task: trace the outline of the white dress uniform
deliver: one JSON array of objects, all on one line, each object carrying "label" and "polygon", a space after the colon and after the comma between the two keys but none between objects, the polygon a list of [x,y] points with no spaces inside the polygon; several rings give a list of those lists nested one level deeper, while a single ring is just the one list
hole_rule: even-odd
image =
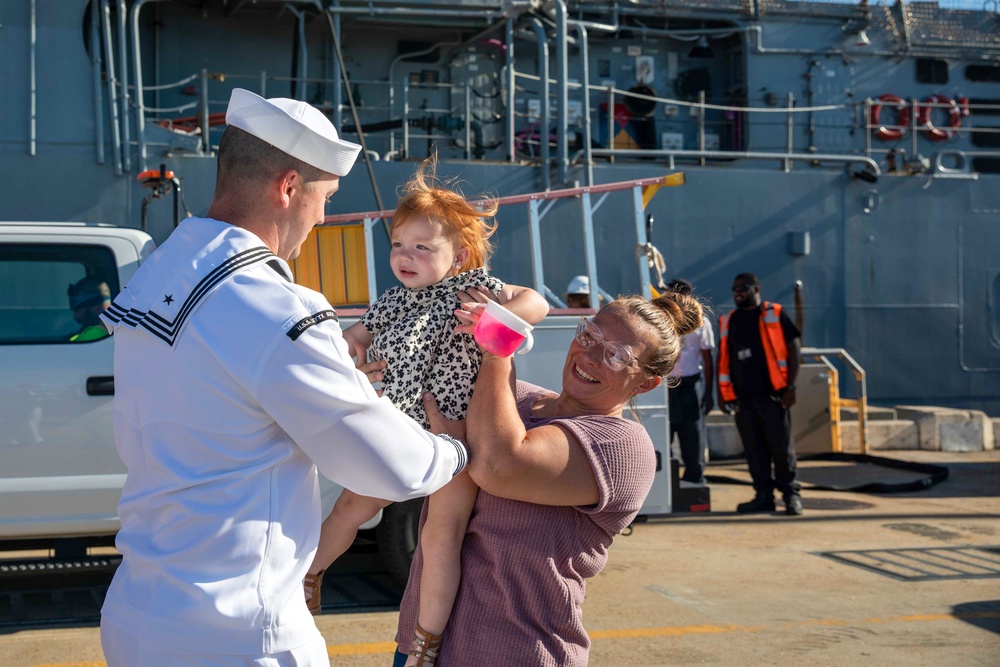
[{"label": "white dress uniform", "polygon": [[[334,310],[322,295],[293,283],[287,263],[273,255],[256,235],[218,220],[188,218],[139,270],[103,317],[115,336],[115,428],[117,449],[128,470],[119,506],[122,528],[115,543],[124,556],[102,608],[106,653],[117,636],[131,636],[128,657],[107,655],[109,665],[208,664],[328,664],[325,647],[304,601],[302,582],[319,541],[321,506],[317,472],[360,494],[399,501],[432,493],[466,465],[466,452],[460,442],[430,434],[377,395],[364,374],[354,368]],[[136,637],[150,645],[136,650]],[[184,659],[165,658],[174,649]]]}]

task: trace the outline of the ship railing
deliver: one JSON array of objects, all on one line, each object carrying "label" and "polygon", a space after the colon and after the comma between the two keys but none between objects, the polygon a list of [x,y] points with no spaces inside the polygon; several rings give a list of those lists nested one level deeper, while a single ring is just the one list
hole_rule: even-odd
[{"label": "ship railing", "polygon": [[[475,140],[477,107],[473,102],[473,86],[467,82],[459,83],[414,80],[410,77],[405,77],[397,81],[351,79],[352,86],[365,86],[377,92],[379,87],[385,88],[388,105],[382,106],[367,104],[358,92],[354,94],[356,105],[361,98],[361,105],[366,114],[383,112],[386,122],[373,121],[370,127],[378,129],[361,128],[366,139],[377,133],[386,133],[384,159],[398,159],[410,157],[413,153],[411,149],[414,141],[425,141],[429,145],[436,141],[453,140],[457,131],[464,137],[460,144],[463,149],[465,159],[473,160]],[[445,106],[429,106],[425,103],[416,108],[413,101],[414,95],[423,91],[443,91],[447,93],[452,104]],[[396,86],[402,91],[400,108],[395,108]],[[347,111],[348,107],[342,104],[336,111],[341,113]]]},{"label": "ship railing", "polygon": [[[847,109],[857,106],[852,104],[837,104],[802,107],[795,106],[795,97],[789,93],[784,107],[750,107],[706,102],[705,92],[701,91],[697,102],[656,96],[613,87],[589,84],[585,87],[594,93],[604,95],[606,148],[589,148],[590,156],[605,157],[613,163],[617,158],[638,158],[665,157],[667,169],[677,169],[677,159],[692,161],[704,166],[709,159],[732,160],[777,160],[785,172],[791,171],[793,162],[827,162],[863,165],[871,175],[878,176],[881,172],[879,165],[868,155],[841,153],[796,152],[794,144],[795,115]],[[672,148],[640,148],[632,146],[614,147],[620,141],[626,144],[635,142],[623,138],[615,131],[617,110],[616,105],[619,100],[634,100],[653,105],[647,107],[649,117],[660,106],[691,109],[697,119],[698,148],[694,149]],[[714,121],[707,118],[708,110],[740,114],[776,114],[784,116],[785,130],[785,145],[783,150],[769,151],[753,151],[734,149],[723,150],[720,146],[709,143],[710,129],[727,126],[727,121]],[[515,146],[527,144],[540,146],[538,152],[544,162],[548,156],[548,151],[543,150],[546,139],[541,128],[541,112],[534,111],[536,105],[529,105],[529,124],[514,137],[508,139]],[[536,82],[543,89],[538,95],[545,95],[547,90],[542,77],[516,72],[514,78]],[[585,84],[569,82],[569,89],[583,89]],[[573,159],[586,158],[586,153],[582,150]],[[512,98],[507,105],[509,109],[515,108]]]},{"label": "ship railing", "polygon": [[[422,133],[413,130],[421,125],[413,118],[410,97],[414,89],[448,88],[453,100],[457,95],[462,106],[438,109],[421,107],[420,111],[426,113],[438,113],[443,114],[438,120],[441,129],[461,130],[464,138],[462,144],[466,160],[472,160],[474,153],[473,149],[474,141],[473,136],[476,123],[474,118],[476,109],[472,100],[473,88],[470,83],[454,84],[420,82],[412,83],[406,78],[402,83],[404,104],[402,114],[402,158],[411,155],[410,146],[413,139],[421,140],[448,139],[453,138],[454,134],[436,134],[429,131]],[[429,123],[424,126],[432,130],[434,125]],[[448,122],[441,122],[446,118]]]},{"label": "ship railing", "polygon": [[[1000,113],[1000,105],[962,101],[946,102],[910,100],[907,125],[870,122],[872,108],[880,102],[869,99],[863,102],[800,107],[792,94],[788,94],[784,106],[756,107],[708,103],[702,90],[697,101],[666,98],[618,88],[591,84],[587,86],[591,95],[603,96],[605,148],[595,147],[576,153],[571,161],[575,164],[599,156],[608,160],[662,157],[668,169],[676,169],[678,160],[705,165],[707,160],[777,160],[784,172],[790,171],[794,162],[859,164],[864,167],[863,177],[878,176],[884,171],[891,173],[922,173],[941,178],[979,178],[973,166],[976,158],[1000,159],[1000,150],[953,149],[953,140],[963,137],[985,146],[1000,145],[1000,141],[990,139],[1000,128],[976,126],[965,123],[952,127],[945,123],[935,126],[935,113],[948,120],[948,113],[959,107],[963,116]],[[616,104],[635,102],[650,103],[647,116],[655,116],[653,109],[689,108],[697,125],[697,147],[689,150],[681,147],[643,148],[627,145],[635,142],[623,137],[623,146],[616,146],[620,132],[616,133]],[[819,153],[813,147],[797,151],[794,141],[797,115],[846,110],[863,115],[866,141],[863,153]],[[709,118],[709,110],[734,114],[778,114],[785,122],[784,145],[780,150],[745,150],[719,147],[718,138],[722,133],[712,131],[727,127],[729,121]],[[557,141],[558,126],[545,138],[539,109],[543,104],[534,104],[525,112],[515,112],[517,117],[527,121],[508,140],[517,150],[527,145],[531,150],[519,152],[519,156],[548,162],[551,154],[544,143]],[[872,141],[881,127],[905,131],[908,148],[894,144],[881,148]],[[540,96],[548,94],[542,77],[516,72],[513,78],[536,83]],[[947,142],[931,142],[932,133],[946,132]],[[569,82],[568,88],[575,91],[584,88],[583,83]],[[511,98],[508,109],[516,108]],[[550,128],[554,118],[549,112]]]},{"label": "ship railing", "polygon": [[[829,370],[830,402],[832,437],[836,452],[841,450],[841,423],[840,414],[841,408],[852,408],[857,410],[860,452],[866,456],[869,452],[869,435],[867,407],[867,384],[865,371],[844,348],[801,348],[801,356],[805,359],[812,359],[826,366]],[[839,358],[855,379],[857,398],[842,398],[839,386],[840,375],[836,366],[832,363],[831,358]]]},{"label": "ship railing", "polygon": [[[980,115],[994,116],[1000,114],[1000,105],[969,101],[966,97],[945,101],[936,101],[930,98],[904,100],[906,110],[895,124],[880,121],[887,108],[894,106],[891,102],[868,98],[863,105],[866,134],[866,155],[873,157],[881,156],[887,166],[886,172],[911,174],[926,173],[937,177],[978,179],[975,167],[975,158],[1000,159],[1000,151],[956,149],[950,147],[951,142],[964,136],[974,145],[1000,146],[1000,139],[992,136],[1000,133],[1000,128],[966,124],[963,119]],[[875,143],[880,132],[888,132],[892,138],[882,143]],[[939,148],[929,152],[932,157],[925,157],[920,150],[928,148],[928,142]],[[878,123],[872,123],[873,109],[881,107]]]},{"label": "ship railing", "polygon": [[[650,271],[657,270],[658,251],[649,241],[644,211],[646,206],[660,188],[684,185],[684,172],[673,172],[664,176],[502,197],[497,200],[499,206],[527,204],[528,212],[533,287],[556,307],[566,308],[566,303],[546,284],[543,255],[541,226],[546,216],[556,204],[575,199],[580,202],[585,265],[591,288],[591,303],[598,303],[598,298],[612,300],[612,296],[601,289],[597,272],[597,250],[594,231],[594,215],[613,193],[628,192],[636,240],[635,267],[639,292],[649,299],[652,294]],[[299,256],[291,263],[297,282],[323,293],[333,305],[367,305],[374,301],[379,293],[376,277],[374,227],[392,218],[393,210],[330,215],[310,233]],[[657,275],[655,282],[662,285],[662,276]],[[358,259],[364,256],[364,265]]]},{"label": "ship railing", "polygon": [[[880,176],[883,163],[889,173],[926,173],[937,177],[978,178],[973,165],[976,158],[1000,159],[1000,150],[957,150],[948,145],[961,135],[988,146],[996,143],[988,139],[1000,129],[967,125],[936,127],[930,124],[960,107],[962,114],[996,114],[1000,105],[910,100],[907,124],[871,123],[872,109],[881,102],[869,99],[859,103],[798,107],[791,93],[781,107],[756,107],[709,103],[702,90],[697,101],[660,97],[620,88],[568,82],[568,91],[587,91],[582,101],[566,100],[571,109],[569,125],[582,126],[584,138],[591,133],[591,114],[584,112],[592,96],[603,97],[605,148],[593,147],[583,139],[584,148],[572,156],[571,164],[585,164],[590,185],[594,158],[618,159],[663,158],[667,169],[676,169],[678,161],[703,165],[709,160],[774,160],[788,173],[795,162],[859,164],[863,175]],[[441,83],[403,78],[397,84],[402,90],[402,115],[395,120],[391,93],[387,106],[365,105],[366,117],[387,118],[388,122],[369,121],[371,130],[362,129],[365,135],[387,132],[383,145],[385,159],[411,157],[413,141],[435,141],[464,136],[464,141],[456,142],[470,160],[484,141],[477,135],[476,107],[470,83]],[[226,100],[210,98],[210,83],[240,80],[254,83],[262,95],[267,95],[268,84],[294,82],[300,91],[306,84],[333,85],[328,78],[275,76],[263,71],[255,75],[202,71],[173,82],[143,87],[137,102],[150,93],[181,89],[197,81],[198,101],[172,106],[137,104],[137,112],[142,115],[141,128],[149,121],[199,137],[194,149],[204,155],[212,155],[211,127],[223,124]],[[544,104],[548,89],[543,77],[515,72],[512,80],[530,83],[525,87],[511,86],[506,107],[514,122],[508,122],[507,145],[512,158],[529,159],[551,167],[552,153],[548,148],[567,129],[555,127],[546,135],[542,125],[551,126],[553,105]],[[617,104],[645,105],[651,117],[654,109],[689,109],[697,128],[697,147],[689,150],[679,146],[642,149],[616,131]],[[854,153],[818,153],[815,149],[797,150],[794,142],[797,115],[846,110],[862,114],[866,137],[864,149]],[[724,112],[738,118],[746,114],[777,114],[785,125],[784,146],[776,150],[744,150],[719,146],[718,137],[731,121],[710,118],[710,111]],[[423,118],[414,113],[413,95],[420,90],[447,90],[451,105],[418,108]],[[872,139],[881,128],[903,132],[908,148],[899,141],[881,146]],[[927,159],[919,151],[930,147],[924,135],[932,131],[949,133],[949,141],[935,144]],[[144,164],[147,146],[174,146],[169,143],[152,141],[142,131],[138,132],[140,164]],[[351,85],[376,89],[383,86],[391,92],[394,83],[382,80],[354,80]],[[514,95],[528,95],[528,112],[516,110]],[[318,106],[336,116],[344,110],[332,104]],[[542,116],[549,116],[550,124],[541,123]],[[548,189],[548,178],[543,178],[544,189]]]},{"label": "ship railing", "polygon": [[[906,124],[871,123],[871,113],[878,100],[867,99],[859,105],[844,104],[796,107],[794,97],[789,93],[784,107],[753,107],[708,103],[702,91],[697,102],[648,95],[610,86],[588,85],[592,94],[605,96],[605,122],[609,148],[594,148],[576,153],[571,162],[591,166],[594,156],[614,160],[662,157],[668,169],[676,169],[679,160],[704,165],[707,160],[776,160],[787,173],[795,162],[860,164],[874,177],[882,173],[881,163],[889,173],[926,173],[936,177],[977,178],[973,165],[976,158],[1000,159],[998,150],[961,150],[948,147],[952,139],[965,136],[987,145],[996,144],[988,137],[1000,133],[1000,128],[973,126],[964,123],[955,127],[931,125],[934,111],[926,113],[926,120],[921,124],[922,109],[936,109],[939,121],[956,107],[951,103],[912,99],[907,102],[909,111]],[[389,123],[385,158],[410,157],[412,142],[451,139],[456,131],[463,132],[465,159],[473,158],[473,121],[474,111],[469,84],[413,82],[405,78],[398,83],[402,89],[402,117],[397,124]],[[177,90],[198,81],[199,100],[173,106],[141,105],[144,120],[201,137],[200,154],[211,154],[214,148],[208,139],[211,126],[222,124],[222,116],[227,100],[210,98],[209,83],[237,80],[253,81],[264,96],[270,83],[330,84],[326,78],[275,76],[263,71],[255,75],[201,71],[173,82],[143,87],[144,93]],[[615,147],[615,104],[629,99],[653,104],[692,109],[697,125],[697,149]],[[863,112],[866,142],[863,154],[794,151],[795,114],[840,110],[856,106]],[[737,114],[783,114],[786,126],[784,150],[755,150],[723,149],[709,138],[721,134],[711,132],[729,121],[711,120],[706,112],[714,110]],[[542,137],[542,106],[539,102],[526,112],[513,111],[521,129],[509,139],[513,154],[526,159],[552,160],[545,144],[555,137]],[[461,106],[419,109],[435,123],[422,123],[414,114],[412,96],[416,90],[447,89]],[[902,131],[907,146],[900,146],[901,140],[881,147],[874,139],[881,128]],[[997,114],[1000,105],[962,102],[962,115]],[[950,133],[949,141],[936,144],[928,159],[920,151],[927,148],[923,134],[936,130]],[[394,115],[391,106],[365,105],[367,113]],[[145,155],[147,146],[170,146],[166,143],[150,141],[140,133],[140,155]],[[392,87],[390,81],[356,80],[355,85]],[[515,78],[540,83],[541,77],[515,72]],[[579,123],[590,116],[581,110],[570,118]],[[583,84],[570,82],[569,89],[583,89]],[[511,98],[507,109],[515,108]],[[196,110],[194,115],[179,115]],[[334,111],[328,104],[325,110]]]},{"label": "ship railing", "polygon": [[[397,121],[392,120],[394,111],[390,105],[367,104],[361,95],[356,94],[366,115],[390,119],[385,123],[371,120],[371,127],[382,129],[367,130],[362,127],[365,138],[387,131],[384,155],[387,159],[409,156],[412,142],[453,139],[455,130],[464,133],[464,150],[466,159],[473,158],[474,106],[472,100],[472,87],[468,84],[421,82],[412,83],[404,78],[399,84],[403,92],[402,117]],[[262,70],[259,74],[240,74],[203,70],[174,82],[143,87],[144,94],[178,90],[197,82],[198,100],[174,106],[141,105],[137,111],[143,114],[142,128],[148,123],[155,123],[170,130],[199,135],[202,139],[196,152],[208,155],[216,148],[209,140],[211,128],[223,124],[227,99],[212,99],[210,83],[239,81],[265,97],[271,84],[292,82],[299,86],[310,84],[330,85],[332,80],[325,78],[276,76]],[[415,115],[411,97],[415,90],[442,89],[448,91],[452,100],[458,99],[460,106],[440,107],[420,106],[421,119]],[[139,154],[145,158],[148,147],[171,147],[169,142],[150,140],[143,131],[139,136]],[[370,91],[379,87],[392,87],[388,81],[356,79],[351,82],[353,86],[364,86]],[[346,110],[329,103],[318,103],[316,107],[330,114]],[[346,128],[344,132],[353,133],[355,128]],[[370,151],[378,160],[379,152]],[[437,128],[445,132],[433,132]]]},{"label": "ship railing", "polygon": [[[330,84],[330,79],[313,77],[293,77],[273,75],[264,70],[256,74],[244,74],[203,70],[173,82],[156,85],[143,85],[143,96],[136,96],[137,113],[141,115],[138,138],[140,160],[144,163],[148,147],[173,147],[173,143],[150,140],[144,130],[146,123],[155,123],[167,129],[189,135],[197,135],[200,142],[194,150],[201,155],[212,155],[217,146],[211,143],[211,128],[224,125],[225,110],[229,99],[212,98],[210,86],[214,81],[220,83],[237,81],[246,83],[247,88],[256,89],[262,96],[266,96],[269,84],[293,82],[301,86],[308,84]],[[189,103],[171,106],[160,106],[156,101],[151,105],[144,102],[147,93],[155,93],[157,100],[161,92],[182,90],[196,82],[196,91],[181,93],[197,95],[197,99]],[[319,109],[331,110],[330,106],[317,105]],[[231,87],[227,86],[224,91],[229,92]]]},{"label": "ship railing", "polygon": [[[613,162],[617,158],[664,157],[668,169],[677,169],[676,160],[693,160],[703,165],[710,159],[779,160],[784,170],[789,171],[795,161],[822,161],[866,164],[869,171],[877,175],[880,171],[874,161],[852,154],[817,154],[813,152],[794,153],[792,142],[795,114],[840,109],[850,105],[828,105],[813,107],[795,107],[791,94],[784,108],[758,108],[708,103],[703,91],[697,102],[653,96],[613,87],[588,84],[581,103],[567,98],[566,105],[574,109],[568,119],[582,125],[584,136],[591,134],[590,95],[605,94],[607,148],[591,148],[589,141],[583,140],[584,148],[571,159],[574,164],[584,163],[588,174],[587,183],[592,184],[593,157],[604,157]],[[482,138],[474,136],[477,130],[476,112],[470,83],[445,83],[415,81],[405,77],[396,82],[377,80],[351,80],[351,86],[363,86],[376,92],[372,97],[390,99],[387,106],[367,104],[361,100],[366,116],[388,119],[385,123],[369,121],[376,130],[362,130],[366,136],[387,131],[383,155],[388,159],[412,156],[412,142],[453,139],[458,132],[465,138],[457,144],[464,148],[465,159],[473,159],[475,146],[481,146]],[[334,85],[328,78],[275,76],[262,71],[257,74],[201,71],[174,82],[142,87],[143,95],[136,95],[140,163],[144,165],[148,146],[171,147],[171,143],[150,141],[142,129],[147,121],[200,136],[199,154],[212,155],[211,127],[223,124],[226,99],[212,99],[209,88],[212,82],[246,81],[263,96],[267,96],[269,84],[294,82],[300,90],[307,84]],[[698,149],[615,147],[615,104],[621,100],[691,109],[697,121]],[[738,113],[784,114],[787,131],[785,151],[755,151],[723,150],[709,139],[727,122],[710,119],[706,112],[713,110]],[[536,159],[544,165],[552,160],[548,144],[566,128],[555,128],[556,135],[543,136],[541,116],[552,116],[544,99],[548,94],[542,77],[514,71],[513,79],[533,82],[543,90],[539,104],[530,104],[528,113],[516,111],[514,86],[509,90],[507,108],[513,122],[508,122],[507,146],[511,159]],[[182,88],[198,81],[197,102],[169,107],[144,104],[146,94]],[[419,108],[422,119],[414,113],[413,94],[430,89],[447,90],[452,103],[448,106]],[[402,90],[402,106],[399,121],[394,121],[393,90],[396,85]],[[343,109],[343,104],[319,104],[320,108],[333,113],[336,124]],[[568,81],[568,89],[578,91],[584,88],[583,84]],[[197,114],[170,118],[169,114],[179,114],[196,110]],[[387,95],[379,94],[378,87],[386,87]],[[549,85],[557,85],[555,80],[544,77]],[[544,189],[549,189],[548,178],[543,178]]]}]

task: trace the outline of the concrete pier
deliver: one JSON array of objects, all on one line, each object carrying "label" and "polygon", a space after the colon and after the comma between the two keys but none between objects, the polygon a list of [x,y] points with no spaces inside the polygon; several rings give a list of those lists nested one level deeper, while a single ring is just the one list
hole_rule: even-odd
[{"label": "concrete pier", "polygon": [[[870,453],[899,450],[918,450],[964,452],[987,451],[996,449],[996,434],[1000,432],[1000,419],[991,417],[981,411],[928,406],[898,406],[888,407],[868,406],[868,444]],[[706,418],[706,435],[711,459],[724,459],[742,456],[743,449],[732,417],[714,409]],[[861,452],[861,438],[856,409],[841,408],[839,428],[839,452]],[[827,451],[838,451],[836,444],[830,438]],[[810,451],[817,451],[815,444],[810,444]],[[792,428],[796,428],[795,414]]]},{"label": "concrete pier", "polygon": [[[913,493],[881,495],[804,490],[805,515],[791,518],[780,512],[739,516],[734,510],[752,491],[741,484],[712,484],[712,512],[676,515],[636,525],[631,535],[616,537],[606,570],[588,582],[584,621],[592,640],[591,667],[735,666],[808,666],[881,665],[916,667],[997,665],[1000,648],[1000,450],[969,452],[915,450],[885,454],[898,459],[948,466],[950,477],[934,487]],[[104,667],[97,627],[12,628],[0,633],[0,663],[6,667]],[[386,667],[391,663],[397,611],[325,614],[316,619],[335,667]],[[803,464],[802,481],[809,482],[872,474],[861,467],[811,461]],[[743,461],[710,465],[710,472],[739,480],[746,477]]]}]

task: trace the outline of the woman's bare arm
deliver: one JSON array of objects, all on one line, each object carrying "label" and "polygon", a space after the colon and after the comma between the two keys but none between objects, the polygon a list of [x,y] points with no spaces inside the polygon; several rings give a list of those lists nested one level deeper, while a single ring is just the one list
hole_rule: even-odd
[{"label": "woman's bare arm", "polygon": [[543,426],[527,431],[517,412],[515,393],[515,375],[510,358],[502,358],[486,353],[484,357],[467,415],[467,437],[472,453],[469,469],[471,477],[484,490],[499,497],[548,505],[565,506],[588,505],[598,503],[600,496],[594,472],[577,438],[566,429],[555,425]]}]

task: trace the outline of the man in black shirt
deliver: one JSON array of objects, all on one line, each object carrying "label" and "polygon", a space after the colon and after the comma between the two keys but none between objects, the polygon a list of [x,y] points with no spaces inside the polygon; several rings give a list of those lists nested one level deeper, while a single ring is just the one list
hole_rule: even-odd
[{"label": "man in black shirt", "polygon": [[736,424],[743,444],[755,492],[754,499],[738,505],[737,511],[743,513],[775,511],[774,489],[782,491],[786,514],[802,515],[800,486],[796,480],[797,463],[791,432],[790,409],[795,402],[795,382],[799,368],[800,333],[778,304],[761,301],[759,279],[752,273],[742,273],[735,278],[732,289],[736,309],[720,319],[719,403],[725,413],[735,412]]}]

